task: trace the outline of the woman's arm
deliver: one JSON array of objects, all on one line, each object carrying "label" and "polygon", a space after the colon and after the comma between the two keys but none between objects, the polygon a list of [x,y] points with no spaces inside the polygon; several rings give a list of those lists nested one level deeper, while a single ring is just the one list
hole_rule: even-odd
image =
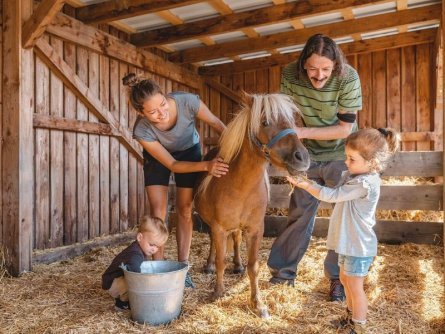
[{"label": "woman's arm", "polygon": [[228,172],[228,165],[223,162],[221,158],[216,158],[210,161],[191,162],[187,161],[178,161],[172,157],[172,156],[158,141],[150,142],[139,140],[139,142],[147,152],[151,155],[162,164],[170,170],[175,173],[185,173],[207,171],[212,175],[216,177],[220,177],[224,175]]},{"label": "woman's arm", "polygon": [[222,121],[212,113],[206,105],[201,101],[200,100],[200,104],[196,117],[210,126],[217,131],[219,135],[223,132],[226,127]]}]

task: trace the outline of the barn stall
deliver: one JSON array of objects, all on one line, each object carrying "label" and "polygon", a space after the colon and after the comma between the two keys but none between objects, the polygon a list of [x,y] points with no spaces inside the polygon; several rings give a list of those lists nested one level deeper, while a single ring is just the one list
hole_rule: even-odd
[{"label": "barn stall", "polygon": [[[36,274],[50,273],[47,277],[35,278],[42,286],[61,275],[50,272],[54,266],[65,272],[72,261],[87,262],[98,258],[101,266],[88,280],[96,280],[113,255],[101,259],[100,253],[131,239],[139,217],[149,211],[145,202],[140,146],[130,137],[136,114],[128,104],[121,78],[130,71],[156,79],[165,91],[182,90],[198,93],[214,113],[227,123],[237,111],[241,91],[265,93],[278,91],[282,66],[296,59],[306,39],[314,33],[325,33],[337,41],[361,77],[364,105],[358,120],[360,126],[390,126],[402,131],[403,148],[385,174],[392,178],[383,186],[379,209],[389,211],[389,219],[380,219],[376,228],[381,242],[414,244],[380,247],[402,253],[398,256],[382,251],[382,259],[411,256],[419,275],[429,271],[438,274],[439,285],[429,299],[443,305],[443,125],[444,1],[273,1],[136,1],[70,1],[44,0],[40,2],[2,0],[1,60],[2,65],[1,124],[1,226],[2,266],[10,275],[23,277],[13,280],[2,279],[3,294],[22,281],[26,287]],[[211,326],[201,331],[245,331],[265,330],[282,332],[298,330],[299,322],[287,318],[305,312],[289,307],[309,290],[315,299],[307,302],[316,309],[333,310],[321,301],[320,289],[309,282],[308,287],[285,292],[293,298],[286,299],[282,291],[270,287],[268,303],[273,303],[277,324],[264,325],[252,320],[253,325],[234,325],[230,320],[213,315]],[[267,236],[275,236],[285,224],[285,217],[274,213],[287,207],[289,189],[278,181],[282,174],[272,169],[271,215],[265,217]],[[192,328],[180,320],[173,327],[159,330],[192,331],[193,323],[200,323],[200,314],[228,312],[232,306],[248,313],[243,284],[240,300],[224,301],[213,311],[198,308],[193,300],[186,309]],[[393,332],[395,326],[405,333],[416,330],[413,314],[395,317],[383,332]],[[198,232],[192,243],[204,246],[191,251],[196,266],[191,273],[199,275],[199,265],[206,253],[206,238]],[[443,329],[444,310],[442,306],[425,323],[425,329],[435,333]],[[205,126],[199,126],[204,150],[218,143],[215,134]],[[70,329],[92,331],[94,327],[71,327],[66,323],[47,325],[54,331],[66,332]],[[393,219],[403,211],[428,212],[417,219]],[[327,218],[319,217],[314,236],[326,236]],[[266,240],[262,253],[263,281],[269,278],[264,264],[270,240]],[[13,311],[6,319],[13,320],[17,332],[33,332],[29,327],[18,325]],[[107,297],[96,290],[94,297],[99,306],[109,302]],[[401,265],[393,270],[404,273],[408,281],[421,281],[418,277],[411,277]],[[308,282],[322,280],[322,274],[308,272]],[[320,259],[323,250],[321,245],[307,257]],[[201,299],[201,292],[187,292],[186,300]],[[17,296],[17,301],[31,301],[32,292]],[[199,278],[202,287],[211,285],[211,277]],[[308,332],[319,332],[326,327],[309,327]],[[404,183],[401,177],[415,178],[415,182]],[[280,303],[294,310],[288,315]],[[111,320],[119,332],[119,318]],[[431,256],[433,263],[419,265]],[[83,255],[80,260],[70,260],[73,255]],[[391,293],[403,292],[384,286]],[[37,324],[34,332],[45,332]],[[228,321],[230,327],[217,327]],[[316,237],[313,244],[323,243]]]}]

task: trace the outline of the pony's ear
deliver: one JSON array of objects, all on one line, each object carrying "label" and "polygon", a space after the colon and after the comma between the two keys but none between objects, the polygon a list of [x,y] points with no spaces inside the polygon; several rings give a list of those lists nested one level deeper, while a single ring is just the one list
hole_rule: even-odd
[{"label": "pony's ear", "polygon": [[253,103],[253,99],[252,95],[248,94],[246,91],[242,90],[241,93],[242,100],[242,104],[248,108],[251,108]]}]

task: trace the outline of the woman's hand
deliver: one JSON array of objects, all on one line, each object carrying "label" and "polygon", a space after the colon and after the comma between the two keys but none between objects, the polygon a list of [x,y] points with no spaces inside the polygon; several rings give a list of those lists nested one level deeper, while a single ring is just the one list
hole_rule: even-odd
[{"label": "woman's hand", "polygon": [[224,175],[228,172],[229,169],[229,165],[223,162],[223,159],[219,157],[216,158],[210,161],[208,161],[208,167],[207,169],[209,173],[210,174],[215,177],[220,177]]}]

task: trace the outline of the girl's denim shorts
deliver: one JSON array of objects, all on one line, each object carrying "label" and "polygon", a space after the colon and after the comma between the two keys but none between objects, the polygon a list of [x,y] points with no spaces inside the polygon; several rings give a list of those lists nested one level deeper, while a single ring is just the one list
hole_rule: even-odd
[{"label": "girl's denim shorts", "polygon": [[370,267],[373,261],[374,257],[358,257],[343,255],[339,254],[338,259],[338,265],[343,268],[345,275],[350,276],[357,276],[362,277],[367,276]]}]

